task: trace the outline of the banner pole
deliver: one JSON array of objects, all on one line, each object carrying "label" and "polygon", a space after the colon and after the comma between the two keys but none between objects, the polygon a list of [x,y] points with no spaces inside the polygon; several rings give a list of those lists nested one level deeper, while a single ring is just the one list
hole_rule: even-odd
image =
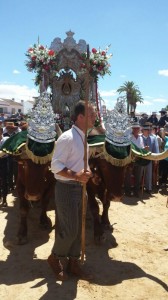
[{"label": "banner pole", "polygon": [[[87,170],[87,164],[88,160],[87,153],[87,138],[88,120],[88,110],[89,92],[90,81],[89,74],[89,69],[90,65],[89,56],[90,58],[89,51],[89,45],[87,45],[87,61],[86,63],[87,65],[85,77],[85,131],[84,150],[84,169],[85,173]],[[87,200],[86,196],[87,192],[86,189],[86,183],[83,184],[82,201],[82,227],[81,246],[81,262],[84,263],[85,247],[85,230],[86,216]]]}]

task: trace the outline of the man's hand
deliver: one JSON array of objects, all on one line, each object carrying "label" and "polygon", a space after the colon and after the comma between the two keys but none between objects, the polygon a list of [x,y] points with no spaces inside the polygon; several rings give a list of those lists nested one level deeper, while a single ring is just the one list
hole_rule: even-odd
[{"label": "man's hand", "polygon": [[92,172],[87,170],[87,171],[82,170],[82,171],[76,173],[75,176],[76,181],[78,181],[82,183],[87,183],[88,181],[92,176]]}]

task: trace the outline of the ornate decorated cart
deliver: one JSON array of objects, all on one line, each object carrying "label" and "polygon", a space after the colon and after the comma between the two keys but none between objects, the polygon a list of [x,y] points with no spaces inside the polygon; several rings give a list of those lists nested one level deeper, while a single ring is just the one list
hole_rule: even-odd
[{"label": "ornate decorated cart", "polygon": [[87,64],[87,58],[89,55],[89,100],[95,104],[97,108],[98,118],[100,121],[100,106],[98,90],[98,77],[106,74],[110,74],[110,66],[108,61],[112,55],[107,55],[109,47],[104,50],[92,48],[91,52],[85,40],[80,39],[78,43],[73,38],[74,33],[71,31],[66,32],[67,36],[63,41],[58,37],[53,40],[49,48],[45,47],[39,43],[28,49],[26,55],[28,59],[26,62],[27,70],[36,72],[35,84],[40,86],[40,93],[50,87],[51,91],[52,99],[51,99],[54,112],[58,123],[63,130],[65,130],[69,128],[73,119],[72,112],[76,102],[81,99],[85,99],[86,84],[85,79]]}]

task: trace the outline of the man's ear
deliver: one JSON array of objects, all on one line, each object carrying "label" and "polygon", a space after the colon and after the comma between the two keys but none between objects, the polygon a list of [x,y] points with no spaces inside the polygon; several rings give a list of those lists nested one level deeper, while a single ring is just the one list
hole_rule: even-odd
[{"label": "man's ear", "polygon": [[78,117],[79,120],[83,120],[84,119],[84,115],[83,114],[79,114]]}]

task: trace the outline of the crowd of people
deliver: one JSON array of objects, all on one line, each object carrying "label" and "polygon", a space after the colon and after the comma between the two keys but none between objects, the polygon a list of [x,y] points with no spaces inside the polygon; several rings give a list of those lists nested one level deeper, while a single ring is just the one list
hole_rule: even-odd
[{"label": "crowd of people", "polygon": [[[145,190],[145,193],[151,195],[154,188],[159,187],[165,187],[167,182],[168,172],[168,158],[158,161],[150,161],[142,159],[138,159],[133,162],[128,166],[126,170],[124,188],[126,196],[132,196],[139,197],[140,193],[140,189],[142,194]],[[149,116],[145,113],[141,115],[141,118],[134,117],[132,120],[132,141],[138,148],[144,149],[153,153],[159,153],[164,151],[168,149],[168,119],[167,112],[164,108],[160,112],[161,116],[158,120],[156,112],[152,112],[151,116]]]}]

